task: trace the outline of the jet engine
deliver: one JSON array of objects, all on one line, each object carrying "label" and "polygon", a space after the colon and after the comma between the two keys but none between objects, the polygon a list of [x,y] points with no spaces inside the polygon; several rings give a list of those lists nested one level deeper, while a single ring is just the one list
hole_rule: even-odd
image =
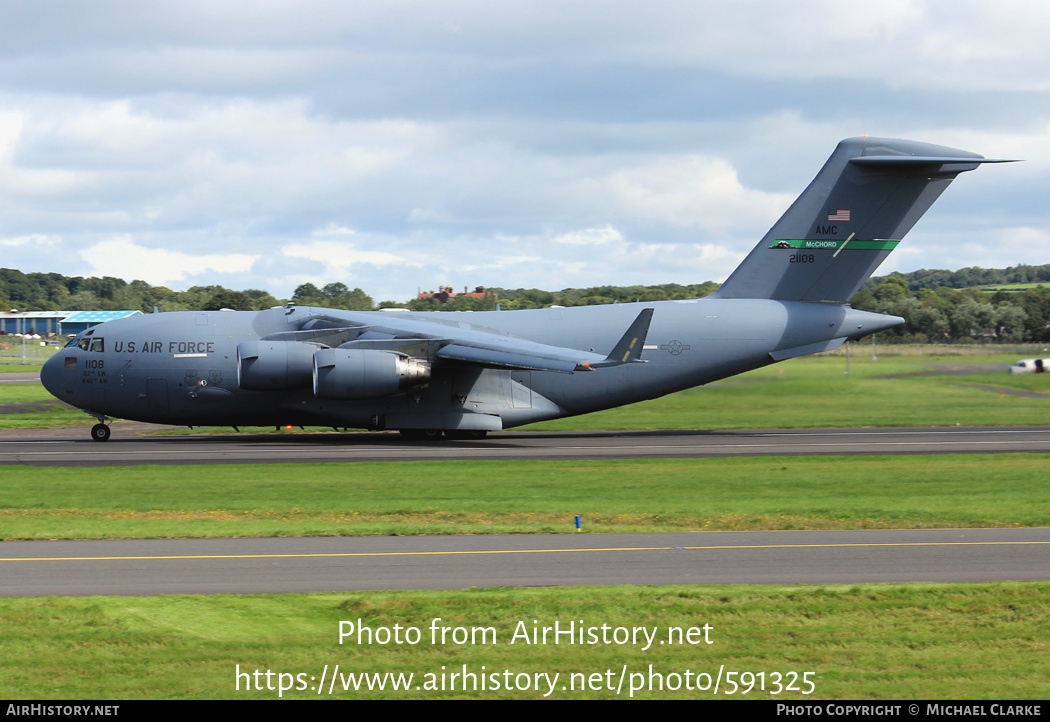
[{"label": "jet engine", "polygon": [[319,350],[313,355],[313,391],[317,398],[345,400],[378,398],[390,395],[406,388],[428,382],[430,378],[430,367],[428,363],[405,355],[389,351],[335,348]]},{"label": "jet engine", "polygon": [[251,390],[273,391],[307,387],[311,384],[313,371],[313,355],[319,346],[295,341],[246,340],[240,343],[237,348],[237,375],[239,388]]}]

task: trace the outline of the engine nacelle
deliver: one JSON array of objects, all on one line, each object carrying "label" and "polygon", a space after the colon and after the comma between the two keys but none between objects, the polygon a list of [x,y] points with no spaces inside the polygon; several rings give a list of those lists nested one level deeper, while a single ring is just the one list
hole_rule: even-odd
[{"label": "engine nacelle", "polygon": [[240,343],[237,348],[237,375],[239,388],[251,390],[274,391],[310,387],[313,375],[313,354],[319,348],[315,345],[294,341],[282,341],[248,340]]},{"label": "engine nacelle", "polygon": [[430,364],[391,351],[335,348],[319,350],[313,355],[313,391],[317,398],[345,400],[378,398],[390,395],[409,387],[427,382],[430,378]]}]

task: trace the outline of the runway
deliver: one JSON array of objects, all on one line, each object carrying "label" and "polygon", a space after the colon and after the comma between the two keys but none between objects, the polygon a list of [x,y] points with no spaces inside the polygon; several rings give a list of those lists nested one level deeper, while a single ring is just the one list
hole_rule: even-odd
[{"label": "runway", "polygon": [[881,582],[970,582],[1050,579],[1050,529],[962,529],[953,530],[874,530],[807,532],[698,532],[690,533],[306,538],[0,542],[0,596],[268,593],[399,589],[454,589],[472,587],[646,584],[845,584]]},{"label": "runway", "polygon": [[0,432],[0,465],[108,466],[113,465],[471,460],[675,458],[786,455],[864,455],[1031,452],[1050,453],[1050,426],[1026,427],[974,427],[683,431],[543,432],[505,432],[470,441],[409,442],[392,433],[337,433],[227,434],[192,436],[141,436],[116,426],[110,442],[91,442],[86,427]]}]

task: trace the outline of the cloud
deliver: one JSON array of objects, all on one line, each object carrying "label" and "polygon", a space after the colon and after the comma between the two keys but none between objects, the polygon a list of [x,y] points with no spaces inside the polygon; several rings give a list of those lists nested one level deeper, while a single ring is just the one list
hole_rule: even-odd
[{"label": "cloud", "polygon": [[[591,228],[551,235],[520,237],[499,236],[485,243],[486,250],[475,262],[460,269],[445,269],[458,275],[444,282],[455,286],[476,283],[479,274],[483,275],[487,285],[501,287],[532,287],[554,290],[567,287],[584,287],[606,285],[650,285],[670,282],[691,283],[712,279],[723,280],[742,259],[744,254],[717,244],[703,243],[656,243],[635,241],[611,226],[603,228]],[[548,254],[531,254],[518,251],[552,248]]]},{"label": "cloud", "polygon": [[334,223],[330,223],[323,228],[312,231],[311,235],[316,237],[354,235],[356,231],[345,226],[340,226]]},{"label": "cloud", "polygon": [[600,245],[615,241],[623,240],[622,234],[617,230],[609,225],[602,228],[590,228],[558,235],[552,239],[554,243],[576,245]]},{"label": "cloud", "polygon": [[632,216],[686,227],[705,228],[722,228],[739,223],[741,219],[756,220],[771,224],[791,200],[791,195],[769,193],[746,188],[739,182],[736,170],[724,159],[697,156],[660,157],[636,166],[615,171],[596,181],[616,204]]},{"label": "cloud", "polygon": [[309,243],[292,244],[283,249],[283,253],[288,256],[310,259],[325,264],[327,269],[337,269],[343,272],[348,271],[353,265],[363,263],[375,265],[405,264],[410,265],[418,265],[401,256],[383,251],[363,250],[345,242],[325,241],[317,241]]},{"label": "cloud", "polygon": [[31,245],[38,248],[43,247],[50,247],[61,243],[62,239],[58,236],[39,234],[32,234],[30,235],[4,239],[0,239],[0,246],[10,247]]},{"label": "cloud", "polygon": [[722,3],[667,2],[656,11],[629,3],[497,4],[466,0],[431,5],[388,0],[257,3],[248,16],[239,7],[185,0],[142,3],[117,0],[101,6],[59,1],[49,13],[26,12],[19,4],[0,5],[0,226],[6,263],[27,270],[158,278],[176,286],[204,280],[289,295],[300,282],[352,281],[377,298],[409,298],[417,287],[476,285],[541,286],[704,281],[724,277],[811,179],[839,139],[864,133],[929,141],[998,156],[1028,158],[1024,165],[981,169],[960,178],[921,222],[890,263],[951,267],[1006,239],[995,228],[1028,229],[1011,240],[1024,258],[1038,259],[1050,219],[1041,191],[1050,179],[1050,104],[1048,86],[1050,11],[1039,4],[890,0],[863,9],[830,0]]},{"label": "cloud", "polygon": [[131,280],[142,280],[153,285],[167,285],[211,271],[230,273],[244,272],[251,268],[259,256],[244,254],[191,254],[159,249],[146,248],[135,244],[130,237],[121,237],[99,243],[78,253],[94,272],[92,275],[106,275]]}]

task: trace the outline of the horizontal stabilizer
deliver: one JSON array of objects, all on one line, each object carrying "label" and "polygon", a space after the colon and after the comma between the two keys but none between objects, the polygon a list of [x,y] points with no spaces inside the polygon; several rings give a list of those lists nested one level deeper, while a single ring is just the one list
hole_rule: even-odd
[{"label": "horizontal stabilizer", "polygon": [[897,167],[943,165],[975,165],[989,163],[1009,163],[1018,161],[1007,159],[992,159],[968,157],[913,156],[901,155],[873,155],[851,158],[850,162],[856,165],[872,167]]}]

